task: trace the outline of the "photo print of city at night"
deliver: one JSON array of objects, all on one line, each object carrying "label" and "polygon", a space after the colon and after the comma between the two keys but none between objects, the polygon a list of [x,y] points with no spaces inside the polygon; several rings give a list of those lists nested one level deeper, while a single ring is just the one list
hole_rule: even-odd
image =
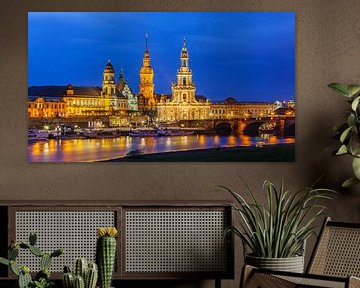
[{"label": "photo print of city at night", "polygon": [[158,162],[295,162],[295,13],[287,12],[28,12],[28,162],[122,162],[127,161]]}]

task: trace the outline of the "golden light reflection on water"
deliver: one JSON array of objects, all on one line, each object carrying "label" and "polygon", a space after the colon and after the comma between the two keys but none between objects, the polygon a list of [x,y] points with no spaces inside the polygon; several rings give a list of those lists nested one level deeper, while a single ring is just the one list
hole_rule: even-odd
[{"label": "golden light reflection on water", "polygon": [[227,145],[230,147],[236,146],[237,142],[237,138],[239,138],[233,135],[230,136],[228,136],[228,141]]},{"label": "golden light reflection on water", "polygon": [[88,139],[55,140],[32,142],[28,143],[28,158],[30,162],[73,162],[92,161],[110,159],[124,157],[128,152],[141,149],[146,153],[159,153],[164,152],[225,147],[244,146],[253,146],[260,141],[269,144],[288,144],[295,143],[295,138],[278,138],[277,136],[255,137],[251,137],[242,135],[238,136],[198,135],[190,135],[186,136],[156,137],[134,137],[124,136],[116,138]]},{"label": "golden light reflection on water", "polygon": [[242,135],[238,137],[241,139],[242,145],[243,146],[250,146],[252,145],[252,141],[250,140],[253,139],[249,136]]}]

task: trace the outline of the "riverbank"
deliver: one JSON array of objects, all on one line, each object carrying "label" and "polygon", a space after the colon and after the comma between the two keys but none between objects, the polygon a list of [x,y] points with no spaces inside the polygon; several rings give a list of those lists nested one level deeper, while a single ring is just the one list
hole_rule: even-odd
[{"label": "riverbank", "polygon": [[206,149],[202,149],[186,151],[159,153],[129,156],[105,161],[106,162],[290,162],[295,161],[295,144],[280,144],[276,145],[269,145],[261,147],[229,147]]}]

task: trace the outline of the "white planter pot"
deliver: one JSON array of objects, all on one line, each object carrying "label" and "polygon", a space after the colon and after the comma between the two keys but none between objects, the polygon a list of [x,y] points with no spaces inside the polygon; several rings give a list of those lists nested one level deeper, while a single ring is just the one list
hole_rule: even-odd
[{"label": "white planter pot", "polygon": [[277,271],[295,272],[299,273],[303,273],[304,271],[304,256],[298,256],[286,258],[269,258],[255,257],[250,255],[246,255],[245,259],[245,263],[252,266],[259,268],[272,270]]}]

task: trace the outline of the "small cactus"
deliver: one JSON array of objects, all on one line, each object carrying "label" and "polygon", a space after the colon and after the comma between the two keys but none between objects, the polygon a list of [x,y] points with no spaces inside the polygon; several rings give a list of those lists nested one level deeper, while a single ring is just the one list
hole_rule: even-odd
[{"label": "small cactus", "polygon": [[55,250],[55,251],[51,253],[51,257],[57,257],[64,253],[64,250],[62,249],[59,249]]},{"label": "small cactus", "polygon": [[85,288],[95,288],[96,286],[97,281],[98,277],[98,267],[96,263],[89,263],[87,273],[86,271],[85,284]]},{"label": "small cactus", "polygon": [[12,260],[9,262],[10,266],[10,267],[12,271],[15,275],[19,276],[20,272],[21,272],[20,268],[19,268],[14,260]]},{"label": "small cactus", "polygon": [[30,271],[28,267],[24,266],[24,268],[23,266],[19,275],[18,282],[18,284],[19,288],[28,288],[32,282],[32,279],[30,273],[29,273]]},{"label": "small cactus", "polygon": [[[19,288],[27,288],[31,287],[42,288],[51,287],[53,283],[50,280],[50,273],[49,269],[51,264],[52,258],[59,256],[63,253],[63,249],[59,249],[50,254],[42,252],[36,245],[37,237],[35,233],[30,233],[29,240],[29,244],[23,242],[17,243],[13,240],[11,242],[8,253],[8,259],[0,257],[0,264],[8,265],[12,271],[18,278],[18,284]],[[36,256],[41,257],[41,264],[40,262],[41,270],[35,275],[35,281],[32,280],[29,267],[25,266],[19,267],[16,262],[20,249],[30,250],[28,251]]]},{"label": "small cactus", "polygon": [[15,261],[19,254],[19,246],[15,246],[15,247],[9,250],[8,253],[9,260],[13,260]]},{"label": "small cactus", "polygon": [[0,258],[0,263],[8,266],[10,263],[8,259],[1,257]]},{"label": "small cactus", "polygon": [[86,273],[88,266],[88,264],[87,259],[83,258],[80,258],[75,261],[74,273],[76,276],[80,276],[84,279],[85,279]]},{"label": "small cactus", "polygon": [[37,241],[37,234],[33,232],[31,232],[29,236],[29,243],[31,246],[35,246]]},{"label": "small cactus", "polygon": [[87,259],[83,258],[78,258],[74,264],[74,271],[72,274],[69,266],[64,266],[63,281],[63,288],[95,288],[97,283],[98,275],[98,269],[96,263],[92,263],[86,264],[88,263]]},{"label": "small cactus", "polygon": [[50,254],[44,253],[41,258],[41,264],[40,262],[41,268],[42,269],[49,269],[51,264],[52,258]]},{"label": "small cactus", "polygon": [[62,278],[63,282],[63,287],[66,288],[73,288],[74,286],[74,277],[72,273],[71,272],[67,272],[65,273],[64,273]]},{"label": "small cactus", "polygon": [[117,231],[115,227],[107,227],[105,228],[97,228],[97,234],[99,237],[97,240],[96,255],[96,259],[99,270],[99,282],[101,288],[111,288],[112,276],[114,269],[116,254],[116,241]]},{"label": "small cactus", "polygon": [[74,279],[74,283],[73,281],[74,287],[75,288],[85,288],[85,285],[84,280],[82,276],[75,276]]},{"label": "small cactus", "polygon": [[34,255],[40,257],[42,257],[44,253],[38,248],[39,247],[33,246],[32,245],[29,247],[29,251]]}]

